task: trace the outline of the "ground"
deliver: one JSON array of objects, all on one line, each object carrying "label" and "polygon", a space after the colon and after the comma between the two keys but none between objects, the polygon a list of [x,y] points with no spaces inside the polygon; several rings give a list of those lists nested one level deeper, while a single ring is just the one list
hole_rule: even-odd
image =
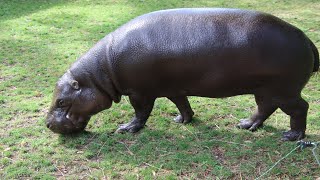
[{"label": "ground", "polygon": [[[296,147],[296,142],[282,142],[280,139],[282,132],[289,129],[289,117],[279,110],[270,117],[263,128],[254,133],[235,128],[240,119],[245,118],[255,110],[254,98],[249,95],[218,99],[191,97],[190,101],[195,113],[194,123],[186,125],[175,124],[172,120],[178,113],[176,107],[166,99],[158,99],[146,127],[138,134],[113,134],[119,124],[126,122],[133,116],[133,110],[125,96],[121,102],[93,117],[84,133],[70,136],[64,136],[53,133],[45,127],[45,117],[49,107],[55,83],[73,62],[104,36],[132,18],[145,13],[156,10],[181,7],[227,7],[260,10],[273,14],[287,21],[303,30],[320,50],[320,2],[316,0],[241,0],[237,1],[177,0],[170,1],[160,0],[134,0],[130,1],[120,0],[72,0],[68,1],[54,0],[15,0],[11,1],[1,0],[0,5],[0,152],[0,179],[206,179],[253,179],[258,177],[278,160]],[[262,178],[265,179],[319,179],[320,170],[310,149],[296,150]],[[307,140],[316,142],[320,140],[320,80],[319,75],[315,74],[305,88],[302,95],[310,104],[307,129]]]}]

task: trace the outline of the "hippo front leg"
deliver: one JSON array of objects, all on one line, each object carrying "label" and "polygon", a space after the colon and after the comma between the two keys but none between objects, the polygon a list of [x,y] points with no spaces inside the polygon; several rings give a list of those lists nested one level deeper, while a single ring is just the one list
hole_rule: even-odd
[{"label": "hippo front leg", "polygon": [[178,123],[183,123],[185,124],[191,122],[192,118],[192,117],[194,114],[193,110],[192,110],[189,102],[186,96],[179,96],[177,97],[169,97],[169,98],[177,107],[179,109],[180,115],[174,118],[174,121]]},{"label": "hippo front leg", "polygon": [[116,132],[118,133],[127,132],[133,133],[137,132],[144,127],[145,124],[153,108],[155,98],[148,97],[136,95],[131,95],[133,96],[129,96],[129,100],[135,111],[135,115],[129,123],[120,125]]}]

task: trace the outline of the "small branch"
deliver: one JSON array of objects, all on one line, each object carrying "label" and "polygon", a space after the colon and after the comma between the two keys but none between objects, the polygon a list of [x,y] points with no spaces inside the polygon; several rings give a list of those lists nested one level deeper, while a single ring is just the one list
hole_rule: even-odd
[{"label": "small branch", "polygon": [[88,145],[90,145],[93,141],[92,140],[98,135],[96,134],[95,134],[91,137],[90,138],[88,141],[87,139],[88,143],[82,148],[85,149],[86,149]]},{"label": "small branch", "polygon": [[106,175],[105,177],[104,169],[106,168],[103,168],[99,167],[102,172],[103,176],[103,180],[107,180]]},{"label": "small branch", "polygon": [[124,101],[125,100],[127,104],[130,104],[126,97],[124,97]]},{"label": "small branch", "polygon": [[170,171],[160,168],[145,162],[143,162],[144,164],[150,167],[152,167],[160,171],[163,171],[171,173],[172,175],[176,175],[176,174]]},{"label": "small branch", "polygon": [[135,155],[128,147],[124,142],[118,141],[117,142],[124,145],[128,152],[131,156],[135,156]]},{"label": "small branch", "polygon": [[53,163],[53,165],[60,173],[64,178],[64,173]]},{"label": "small branch", "polygon": [[106,142],[104,142],[100,148],[96,156],[96,157],[100,157],[99,156],[101,152],[103,147],[105,146]]},{"label": "small branch", "polygon": [[250,147],[244,144],[233,142],[221,140],[213,139],[209,141],[211,141],[224,142],[230,144],[232,144],[239,145],[248,147]]},{"label": "small branch", "polygon": [[195,137],[198,142],[199,140],[199,138],[185,126],[181,126],[184,128],[191,134]]}]

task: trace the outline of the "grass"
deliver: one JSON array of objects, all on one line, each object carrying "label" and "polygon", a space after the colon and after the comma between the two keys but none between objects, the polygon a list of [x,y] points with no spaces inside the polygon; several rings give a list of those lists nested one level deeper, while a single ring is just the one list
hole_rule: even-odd
[{"label": "grass", "polygon": [[[77,135],[65,136],[54,134],[45,127],[45,120],[55,82],[80,55],[84,53],[105,35],[136,16],[155,10],[180,7],[228,7],[260,10],[274,14],[302,29],[320,49],[320,2],[316,0],[271,0],[211,1],[203,0],[195,1],[134,0],[130,1],[120,0],[83,1],[77,0],[68,1],[54,0],[33,0],[11,1],[1,0],[0,5],[0,152],[0,179],[150,179],[253,179],[259,176],[278,160],[295,147],[295,142],[280,142],[281,133],[289,128],[289,117],[280,111],[273,114],[262,129],[254,133],[234,128],[239,119],[249,116],[255,109],[253,96],[241,96],[222,99],[214,99],[190,97],[191,104],[196,114],[193,123],[186,125],[175,124],[171,121],[177,113],[176,107],[166,99],[158,99],[146,127],[138,134],[113,134],[118,124],[126,122],[133,116],[133,110],[128,101],[127,97],[123,97],[121,102],[93,117],[88,126],[86,132]],[[270,179],[312,179],[319,178],[320,170],[310,150],[296,151],[283,161],[264,177]],[[320,92],[319,75],[314,75],[302,93],[310,105],[306,140],[320,141]]]}]

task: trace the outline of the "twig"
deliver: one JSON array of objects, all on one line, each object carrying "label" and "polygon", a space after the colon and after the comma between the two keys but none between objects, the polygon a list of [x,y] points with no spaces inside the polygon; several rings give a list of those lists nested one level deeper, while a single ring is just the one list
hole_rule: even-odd
[{"label": "twig", "polygon": [[213,140],[209,140],[211,141],[224,142],[230,144],[242,145],[243,146],[250,147],[244,144],[234,142],[219,140],[215,139],[211,139]]},{"label": "twig", "polygon": [[145,162],[142,162],[145,164],[149,166],[159,170],[159,171],[163,171],[171,173],[173,175],[177,175],[172,172],[161,168],[160,168]]},{"label": "twig", "polygon": [[273,161],[269,153],[267,153],[270,161],[273,162]]},{"label": "twig", "polygon": [[102,172],[103,176],[103,179],[106,180],[107,179],[105,175],[104,170],[106,168],[103,168],[99,167]]},{"label": "twig", "polygon": [[[87,166],[90,173],[92,174],[92,172],[89,166]],[[90,174],[89,176],[91,176]]]},{"label": "twig", "polygon": [[164,157],[172,154],[176,154],[174,153],[170,152],[166,154],[160,154],[159,157]]},{"label": "twig", "polygon": [[302,95],[308,98],[312,97],[308,95],[303,93],[302,91],[301,93]]},{"label": "twig", "polygon": [[64,177],[64,173],[53,163],[53,166],[60,172],[63,177]]},{"label": "twig", "polygon": [[104,142],[100,148],[96,156],[97,158],[99,156],[101,152],[103,147],[105,146],[106,142]]},{"label": "twig", "polygon": [[143,163],[151,167],[155,168],[159,170],[163,170],[160,168],[145,162]]},{"label": "twig", "polygon": [[199,138],[185,126],[181,126],[184,128],[195,137],[198,142],[199,140]]},{"label": "twig", "polygon": [[124,97],[125,100],[127,104],[130,104],[126,97]]},{"label": "twig", "polygon": [[124,145],[130,155],[135,156],[135,155],[127,146],[124,142],[118,141],[117,142]]},{"label": "twig", "polygon": [[98,134],[94,134],[88,141],[90,142],[84,146],[83,149],[86,149],[88,145],[92,143],[92,141],[97,135]]}]

